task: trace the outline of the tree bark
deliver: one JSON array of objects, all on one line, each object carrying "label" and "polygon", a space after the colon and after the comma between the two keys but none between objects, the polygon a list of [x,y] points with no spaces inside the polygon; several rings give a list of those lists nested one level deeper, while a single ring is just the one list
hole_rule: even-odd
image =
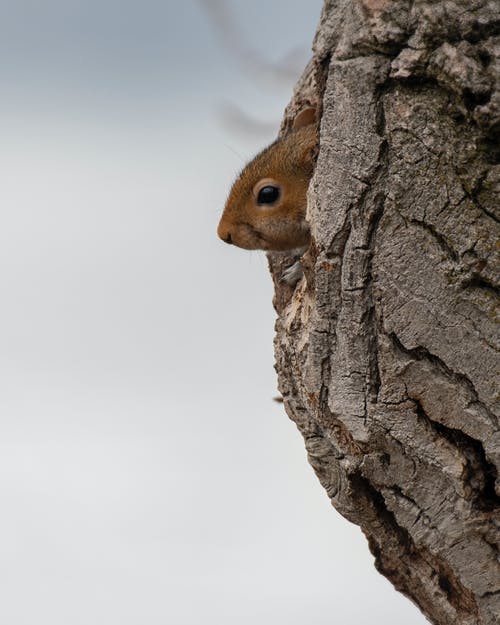
[{"label": "tree bark", "polygon": [[278,281],[284,257],[268,255],[276,289],[276,367],[286,410],[304,437],[308,458],[336,509],[365,532],[378,569],[435,624],[474,625],[500,622],[499,526],[500,402],[499,272],[500,14],[499,0],[410,1],[398,0],[326,0],[310,61],[287,110],[283,130],[306,103],[317,103],[321,111],[320,146],[315,174],[309,190],[308,214],[313,240],[303,260],[305,277],[293,288]]}]

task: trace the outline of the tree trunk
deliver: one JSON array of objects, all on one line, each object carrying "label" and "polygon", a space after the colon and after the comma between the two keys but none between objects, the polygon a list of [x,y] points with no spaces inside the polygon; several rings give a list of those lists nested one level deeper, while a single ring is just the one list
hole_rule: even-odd
[{"label": "tree trunk", "polygon": [[378,570],[415,603],[433,623],[460,625],[494,624],[500,617],[500,570],[498,561],[500,436],[498,427],[500,366],[498,322],[500,217],[498,212],[500,116],[500,2],[493,0],[416,1],[402,0],[326,0],[315,41],[313,58],[300,81],[285,117],[285,127],[305,103],[319,103],[321,114],[320,150],[309,194],[308,216],[314,241],[303,259],[305,277],[293,288],[278,281],[284,258],[271,254],[269,258],[276,288],[275,303],[278,315],[275,349],[279,384],[287,411],[304,437],[309,460],[337,511],[364,530]]}]

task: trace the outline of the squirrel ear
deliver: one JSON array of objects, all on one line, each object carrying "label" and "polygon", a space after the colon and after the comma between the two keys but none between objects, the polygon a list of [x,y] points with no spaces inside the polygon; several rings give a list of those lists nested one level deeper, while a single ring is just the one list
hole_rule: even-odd
[{"label": "squirrel ear", "polygon": [[298,114],[295,118],[292,127],[294,131],[298,129],[316,122],[317,121],[316,114],[317,113],[316,108],[312,107],[307,107],[298,113]]}]

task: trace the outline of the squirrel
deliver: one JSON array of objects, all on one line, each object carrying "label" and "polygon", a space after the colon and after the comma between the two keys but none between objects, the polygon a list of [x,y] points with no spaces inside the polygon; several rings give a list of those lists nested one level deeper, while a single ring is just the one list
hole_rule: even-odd
[{"label": "squirrel", "polygon": [[[306,218],[307,190],[314,170],[318,141],[318,132],[315,108],[306,108],[298,114],[289,133],[278,139],[262,151],[244,168],[231,188],[217,231],[218,235],[224,242],[246,249],[295,253],[296,257],[303,254],[310,242],[310,232]],[[301,273],[300,263],[296,262],[283,274],[283,279],[288,283],[296,282]]]}]

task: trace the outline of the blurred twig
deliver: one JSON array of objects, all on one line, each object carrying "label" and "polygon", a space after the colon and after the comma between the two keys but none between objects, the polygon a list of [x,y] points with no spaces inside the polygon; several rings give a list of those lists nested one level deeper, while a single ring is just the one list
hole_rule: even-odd
[{"label": "blurred twig", "polygon": [[217,112],[222,123],[231,131],[247,134],[258,135],[265,137],[269,137],[276,132],[277,122],[268,122],[259,120],[254,117],[247,114],[239,107],[233,103],[227,101],[220,104]]},{"label": "blurred twig", "polygon": [[267,83],[279,88],[283,87],[289,88],[296,80],[304,63],[305,52],[298,47],[291,50],[278,62],[272,62],[267,59],[257,50],[248,45],[244,33],[239,27],[237,22],[234,18],[233,13],[226,0],[197,0],[206,12],[214,27],[221,37],[221,41],[239,63],[243,70],[247,71],[253,78]]},{"label": "blurred twig", "polygon": [[[197,0],[207,15],[219,36],[221,42],[241,68],[251,79],[274,89],[289,91],[297,79],[304,64],[305,56],[305,51],[298,47],[292,49],[278,62],[272,62],[267,59],[257,50],[248,44],[246,37],[234,17],[234,13],[226,0]],[[226,102],[219,106],[219,114],[222,122],[229,130],[254,136],[259,135],[266,138],[275,131],[278,122],[264,122],[256,119],[234,104]]]}]

